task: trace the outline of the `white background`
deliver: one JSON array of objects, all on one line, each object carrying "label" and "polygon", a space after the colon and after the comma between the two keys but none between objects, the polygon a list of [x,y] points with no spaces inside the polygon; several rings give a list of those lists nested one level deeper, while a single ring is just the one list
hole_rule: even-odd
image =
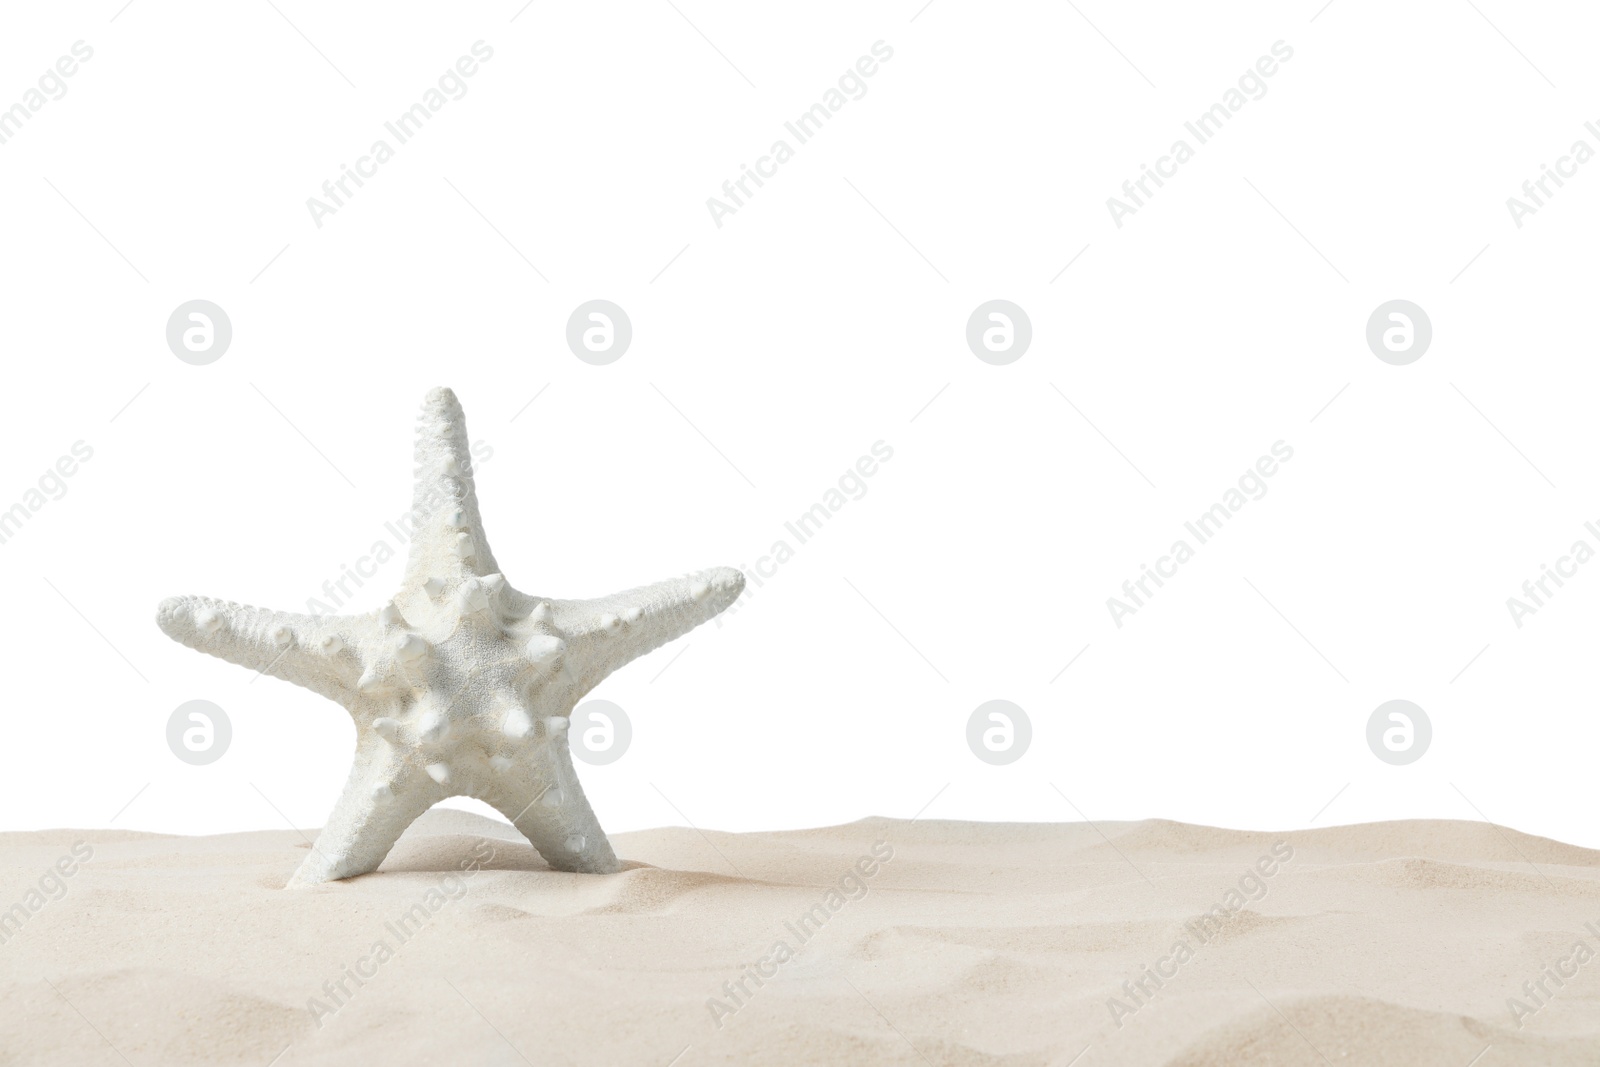
[{"label": "white background", "polygon": [[[0,107],[15,103],[79,39],[95,56],[0,151],[6,389],[0,508],[11,506],[79,439],[95,456],[1,550],[8,696],[0,806],[7,829],[100,825],[192,833],[320,824],[344,781],[354,728],[336,705],[171,643],[153,623],[162,596],[195,592],[298,611],[408,507],[412,416],[428,386],[452,385],[491,456],[477,479],[489,535],[510,581],[540,595],[591,596],[717,564],[751,565],[878,440],[895,450],[867,487],[728,619],[629,666],[595,692],[630,712],[634,747],[615,765],[581,771],[605,826],[802,827],[880,815],[992,820],[1169,819],[1258,829],[1419,817],[1482,819],[1597,847],[1595,655],[1600,565],[1590,565],[1518,630],[1505,602],[1598,519],[1593,256],[1600,162],[1587,166],[1519,230],[1505,202],[1600,119],[1594,13],[1582,5],[1479,2],[1188,5],[721,3],[391,5],[329,10],[302,3],[8,5],[0,38]],[[1280,439],[1295,457],[1143,610],[1116,628],[1105,604]],[[1105,204],[1280,39],[1294,58],[1120,230]],[[881,39],[894,58],[736,214],[714,225],[705,203]],[[320,230],[305,206],[480,39],[494,58]],[[1033,719],[1033,747],[1009,767],[983,765],[965,747],[968,714],[991,698],[1015,700]],[[1433,347],[1410,367],[1380,363],[1363,339],[1368,314],[1392,298],[1415,300],[1433,319]],[[1016,301],[1032,317],[1032,348],[1005,368],[979,362],[964,343],[968,314],[992,297]],[[567,315],[596,296],[628,310],[635,341],[615,365],[586,366],[565,348]],[[1366,748],[1367,716],[1392,697],[1425,707],[1435,739],[1419,763],[1388,767]],[[166,749],[168,714],[196,697],[226,708],[235,737],[220,762],[191,768]],[[195,297],[227,309],[235,338],[221,361],[193,368],[165,347],[168,314]],[[401,575],[398,558],[362,591],[357,609],[379,607]]]}]

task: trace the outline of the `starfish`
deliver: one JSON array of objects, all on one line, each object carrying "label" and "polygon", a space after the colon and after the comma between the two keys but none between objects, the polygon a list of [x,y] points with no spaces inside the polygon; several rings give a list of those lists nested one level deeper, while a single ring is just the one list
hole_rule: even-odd
[{"label": "starfish", "polygon": [[412,537],[406,571],[399,591],[382,609],[362,615],[306,615],[193,596],[169,598],[158,607],[158,626],[181,644],[309,689],[344,706],[356,723],[355,761],[340,799],[289,887],[306,886],[375,871],[408,825],[435,803],[457,794],[479,798],[505,815],[556,871],[614,873],[620,864],[574,774],[566,727],[575,704],[613,671],[716,616],[743,591],[744,575],[735,568],[717,568],[587,601],[550,599],[519,593],[503,577],[486,540],[476,495],[462,409],[450,389],[430,390],[418,418]]}]

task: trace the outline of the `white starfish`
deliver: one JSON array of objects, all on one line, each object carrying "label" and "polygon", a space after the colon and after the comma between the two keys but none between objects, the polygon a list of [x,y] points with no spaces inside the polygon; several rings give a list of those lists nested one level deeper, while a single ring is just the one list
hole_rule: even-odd
[{"label": "white starfish", "polygon": [[613,671],[715,616],[739,597],[744,585],[740,570],[720,568],[592,600],[556,600],[530,596],[513,589],[500,573],[485,537],[473,483],[462,409],[452,391],[439,387],[425,397],[417,434],[413,537],[401,591],[380,611],[357,616],[315,616],[274,611],[201,597],[168,598],[158,608],[158,625],[185,645],[310,689],[346,707],[357,725],[356,753],[349,779],[318,840],[288,885],[307,885],[362,874],[376,869],[407,826],[436,802],[457,794],[479,798],[507,816],[555,870],[614,873],[619,863],[577,780],[568,746],[567,719],[578,700]]}]

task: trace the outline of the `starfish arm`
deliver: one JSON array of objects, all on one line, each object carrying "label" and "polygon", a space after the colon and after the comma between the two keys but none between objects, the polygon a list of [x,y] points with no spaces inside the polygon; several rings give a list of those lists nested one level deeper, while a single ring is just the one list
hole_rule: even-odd
[{"label": "starfish arm", "polygon": [[530,841],[552,869],[559,871],[609,874],[620,870],[620,863],[580,785],[572,760],[564,730],[548,743],[544,775],[525,780],[503,776],[481,798],[502,813]]},{"label": "starfish arm", "polygon": [[374,623],[363,617],[331,616],[321,617],[277,611],[204,597],[186,596],[169,598],[160,604],[156,621],[162,630],[179,643],[240,665],[291,682],[342,704],[350,704],[362,667],[356,648]]},{"label": "starfish arm", "polygon": [[401,760],[378,736],[363,731],[358,743],[356,758],[343,791],[307,857],[289,881],[288,889],[351,877],[376,870],[408,826],[447,793],[420,770]]},{"label": "starfish arm", "polygon": [[485,535],[474,484],[472,458],[463,411],[452,390],[437,387],[426,394],[418,420],[415,450],[415,478],[411,514],[411,543],[403,592],[413,596],[431,579],[449,585],[462,578],[499,572]]},{"label": "starfish arm", "polygon": [[[565,643],[562,665],[580,697],[615,670],[710,620],[731,605],[744,590],[744,575],[735,568],[716,568],[703,572],[589,600],[552,600],[537,603],[548,604],[549,622]],[[534,607],[531,618],[538,620],[540,608]]]}]

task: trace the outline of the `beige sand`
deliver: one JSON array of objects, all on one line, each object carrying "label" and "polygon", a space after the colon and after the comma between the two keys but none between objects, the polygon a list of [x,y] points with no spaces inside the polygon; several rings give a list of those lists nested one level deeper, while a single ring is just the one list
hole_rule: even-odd
[{"label": "beige sand", "polygon": [[[108,830],[0,834],[0,908],[21,904],[0,932],[0,1063],[11,1064],[400,1064],[730,1064],[1083,1065],[1558,1065],[1600,1062],[1600,854],[1476,823],[1400,822],[1280,834],[1232,832],[1165,822],[1087,826],[876,820],[812,831],[737,835],[670,828],[615,837],[628,869],[612,877],[551,873],[510,826],[467,813],[435,809],[409,831],[377,875],[291,893],[280,889],[308,847],[293,831],[185,838]],[[1528,1010],[1519,1021],[1506,1002],[1515,996]]]}]

